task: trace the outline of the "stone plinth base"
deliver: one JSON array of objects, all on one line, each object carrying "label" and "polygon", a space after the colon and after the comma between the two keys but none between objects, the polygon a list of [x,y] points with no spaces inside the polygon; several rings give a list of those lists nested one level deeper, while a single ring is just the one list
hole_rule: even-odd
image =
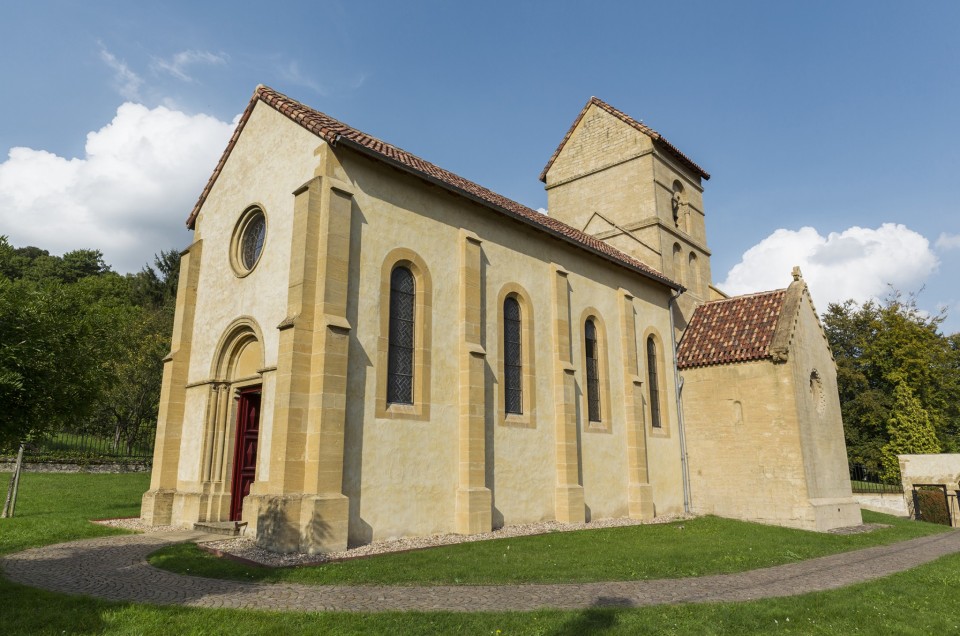
[{"label": "stone plinth base", "polygon": [[859,503],[851,497],[844,498],[810,499],[810,504],[813,510],[815,525],[814,529],[822,532],[842,527],[857,526],[863,523]]},{"label": "stone plinth base", "polygon": [[457,490],[456,499],[456,513],[455,524],[456,532],[462,534],[473,534],[490,531],[492,527],[492,494],[488,488],[464,488]]},{"label": "stone plinth base", "polygon": [[299,552],[313,554],[345,550],[347,546],[348,530],[349,498],[341,494],[331,495],[256,495],[250,494],[244,499],[243,518],[251,521],[251,531],[255,532],[257,545],[271,551],[283,553]]},{"label": "stone plinth base", "polygon": [[172,517],[173,503],[175,491],[158,489],[148,491],[142,496],[141,518],[146,524],[151,526],[166,525],[171,525]]},{"label": "stone plinth base", "polygon": [[628,512],[630,519],[649,520],[654,518],[655,514],[652,485],[648,484],[630,484],[628,487]]},{"label": "stone plinth base", "polygon": [[556,498],[555,502],[556,520],[563,523],[581,523],[585,522],[585,502],[584,498],[583,487],[579,485],[572,485],[570,486],[557,486],[555,493]]}]

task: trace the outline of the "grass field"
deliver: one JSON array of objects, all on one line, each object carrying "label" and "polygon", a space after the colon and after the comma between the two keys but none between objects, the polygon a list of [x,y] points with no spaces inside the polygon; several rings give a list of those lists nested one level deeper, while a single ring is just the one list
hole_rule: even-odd
[{"label": "grass field", "polygon": [[[267,634],[279,633],[336,634],[388,633],[392,636],[406,634],[606,634],[923,634],[960,632],[960,597],[960,554],[887,578],[835,591],[747,603],[686,605],[631,610],[543,611],[524,613],[390,613],[358,615],[340,613],[286,614],[232,610],[211,610],[118,603],[54,594],[19,586],[0,579],[0,629],[5,634]],[[42,544],[112,533],[109,529],[87,523],[85,519],[135,515],[147,483],[146,475],[42,475],[27,473],[23,476],[18,518],[0,521],[0,554]],[[920,528],[919,532],[941,530],[906,521],[896,532],[908,532],[903,528]],[[584,533],[579,541],[588,543],[593,534]]]},{"label": "grass field", "polygon": [[190,543],[166,548],[151,556],[152,565],[190,575],[253,581],[322,584],[439,584],[556,583],[671,578],[735,572],[781,564],[859,548],[891,543],[947,530],[944,526],[920,523],[864,511],[866,522],[889,523],[890,527],[863,534],[831,535],[710,517],[658,525],[625,527],[560,533],[469,543],[300,568],[257,568],[209,555]]}]

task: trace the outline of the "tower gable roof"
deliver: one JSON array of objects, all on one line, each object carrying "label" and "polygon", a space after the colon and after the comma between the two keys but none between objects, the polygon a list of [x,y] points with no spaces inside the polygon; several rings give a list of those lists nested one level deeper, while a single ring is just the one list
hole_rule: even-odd
[{"label": "tower gable roof", "polygon": [[684,288],[656,270],[608,244],[547,215],[543,214],[433,164],[415,155],[356,129],[325,114],[310,108],[261,84],[256,89],[214,171],[207,183],[186,222],[188,228],[193,229],[198,215],[258,102],[262,102],[334,147],[347,147],[432,183],[458,195],[462,196],[562,241],[608,260],[676,290]]},{"label": "tower gable roof", "polygon": [[547,174],[584,116],[591,106],[595,106],[612,115],[629,126],[651,138],[655,144],[659,144],[677,159],[685,166],[704,179],[709,181],[710,175],[702,168],[655,130],[610,105],[597,97],[591,97],[581,111],[540,174],[539,179],[545,182]]}]

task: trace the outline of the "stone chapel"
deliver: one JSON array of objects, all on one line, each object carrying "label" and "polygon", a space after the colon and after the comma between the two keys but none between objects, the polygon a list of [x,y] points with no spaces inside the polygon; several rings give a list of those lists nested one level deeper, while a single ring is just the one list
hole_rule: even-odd
[{"label": "stone chapel", "polygon": [[860,524],[859,508],[851,496],[833,358],[799,270],[785,289],[731,298],[712,286],[702,193],[709,174],[656,131],[598,99],[589,99],[540,175],[548,194],[548,215],[540,213],[260,85],[188,219],[194,242],[183,252],[171,352],[165,362],[152,480],[143,498],[142,517],[150,525],[242,520],[260,545],[275,551],[318,553],[396,536],[484,532],[507,524],[707,513],[817,530]]}]

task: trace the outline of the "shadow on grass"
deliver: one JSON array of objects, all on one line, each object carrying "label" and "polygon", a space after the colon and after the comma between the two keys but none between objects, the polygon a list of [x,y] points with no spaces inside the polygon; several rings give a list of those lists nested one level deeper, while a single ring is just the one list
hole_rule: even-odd
[{"label": "shadow on grass", "polygon": [[613,597],[599,597],[589,609],[573,613],[564,623],[550,632],[551,636],[579,636],[585,634],[594,634],[606,632],[616,627],[618,620],[618,608],[626,608],[633,607],[634,603],[629,598]]},{"label": "shadow on grass", "polygon": [[0,595],[4,600],[0,609],[0,621],[4,626],[3,632],[8,635],[23,634],[56,634],[103,633],[108,626],[103,619],[104,604],[80,597],[73,597],[49,592],[13,583],[0,577]]}]

